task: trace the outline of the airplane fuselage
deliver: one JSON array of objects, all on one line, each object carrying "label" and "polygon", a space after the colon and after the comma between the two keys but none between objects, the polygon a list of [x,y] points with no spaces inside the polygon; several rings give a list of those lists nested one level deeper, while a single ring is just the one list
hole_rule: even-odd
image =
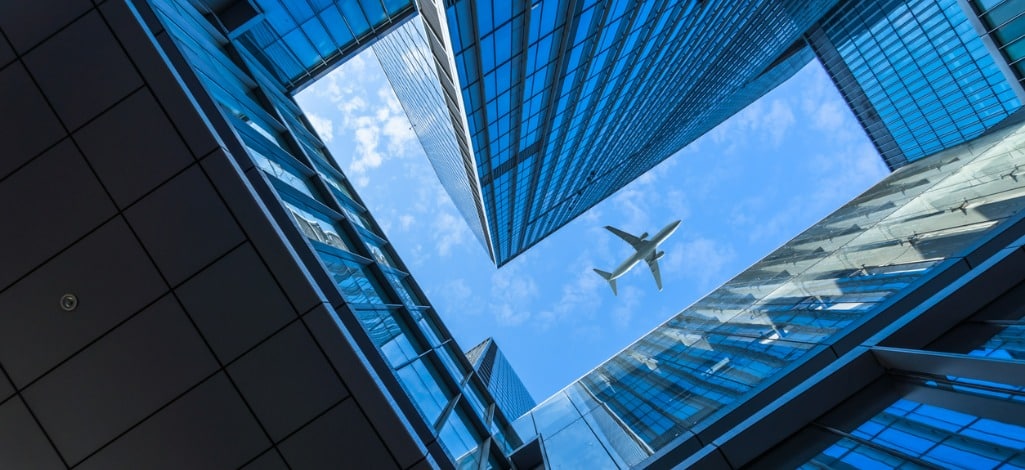
[{"label": "airplane fuselage", "polygon": [[658,245],[664,241],[676,231],[682,221],[676,221],[666,226],[649,239],[642,239],[638,245],[635,253],[617,267],[611,274],[610,280],[617,279],[631,270],[636,264],[650,256],[657,250]]}]

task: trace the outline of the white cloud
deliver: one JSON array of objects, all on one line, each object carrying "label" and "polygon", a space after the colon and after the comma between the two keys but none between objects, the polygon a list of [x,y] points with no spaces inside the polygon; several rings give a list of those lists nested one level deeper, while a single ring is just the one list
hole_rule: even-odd
[{"label": "white cloud", "polygon": [[589,270],[586,272],[582,272],[571,282],[563,285],[561,297],[553,306],[539,313],[539,321],[538,325],[541,329],[546,330],[565,322],[577,323],[582,319],[591,319],[603,302],[598,295],[598,290],[605,282],[597,274]]},{"label": "white cloud", "polygon": [[765,114],[759,125],[769,136],[773,147],[778,147],[782,143],[787,131],[791,128],[795,121],[794,115],[789,104],[783,101],[777,99],[772,101],[769,112]]},{"label": "white cloud", "polygon": [[673,216],[678,219],[686,219],[691,215],[691,210],[688,202],[688,198],[686,193],[679,189],[671,189],[665,193],[665,204]]},{"label": "white cloud", "polygon": [[[333,142],[347,147],[333,152],[348,175],[362,187],[369,186],[371,179],[380,178],[378,170],[388,159],[403,158],[419,149],[419,143],[405,114],[382,70],[362,56],[356,56],[310,87],[300,98],[305,107],[319,109],[317,113],[306,112],[311,122],[326,142]],[[332,104],[337,117],[330,112],[331,106],[327,108],[331,119],[323,118],[323,102]]]},{"label": "white cloud", "polygon": [[[847,194],[857,194],[884,178],[889,172],[876,150],[868,143],[862,143],[844,149],[828,155],[820,154],[813,157],[808,164],[824,184],[816,185],[813,193],[808,199],[819,201],[833,201]],[[857,189],[859,192],[852,192],[851,188]]]},{"label": "white cloud", "polygon": [[412,215],[408,214],[403,214],[398,217],[402,230],[408,230],[415,223],[415,219]]},{"label": "white cloud", "polygon": [[450,307],[456,307],[455,309],[459,311],[469,311],[465,308],[470,304],[469,300],[474,297],[474,290],[469,288],[466,284],[466,280],[461,277],[457,277],[444,283],[445,288],[441,293],[441,297],[448,303]]},{"label": "white cloud", "polygon": [[725,269],[727,265],[736,259],[737,254],[735,249],[729,245],[713,239],[700,236],[696,238],[675,243],[665,249],[667,255],[663,258],[662,269],[668,274],[681,273],[684,277],[696,280],[703,291],[725,280]]},{"label": "white cloud", "polygon": [[788,132],[796,122],[795,116],[792,108],[796,104],[782,99],[773,99],[767,102],[764,98],[749,105],[734,116],[718,126],[708,133],[709,138],[718,146],[726,145],[724,154],[731,154],[750,145],[758,146],[769,145],[774,148],[778,148],[783,142]]},{"label": "white cloud", "polygon": [[514,326],[522,324],[532,317],[531,305],[539,293],[538,285],[534,279],[529,273],[523,272],[522,266],[530,264],[521,257],[493,273],[491,277],[491,284],[489,308],[497,323],[502,326]]},{"label": "white cloud", "polygon": [[368,105],[365,99],[361,96],[353,96],[345,101],[338,104],[337,108],[345,115],[365,110]]},{"label": "white cloud", "polygon": [[383,121],[382,128],[382,133],[389,139],[388,146],[388,151],[399,156],[404,156],[410,153],[408,149],[409,146],[416,143],[416,135],[407,119],[404,115],[390,115]]},{"label": "white cloud", "polygon": [[465,280],[461,278],[458,278],[448,282],[448,289],[454,299],[463,300],[469,299],[472,293],[471,289],[467,285]]},{"label": "white cloud", "polygon": [[811,120],[813,126],[817,129],[825,131],[835,131],[840,129],[844,124],[846,114],[848,110],[842,108],[838,102],[833,100],[824,100],[814,112]]},{"label": "white cloud", "polygon": [[369,169],[380,167],[383,161],[383,155],[377,151],[377,147],[379,139],[379,130],[375,127],[367,125],[359,128],[355,130],[354,135],[356,143],[355,155],[349,167],[351,173],[359,174],[363,174]]},{"label": "white cloud", "polygon": [[649,214],[652,209],[651,205],[653,204],[649,197],[652,192],[648,187],[647,190],[635,187],[642,183],[632,184],[619,191],[613,196],[612,205],[623,217],[617,217],[617,220],[624,220],[621,227],[616,227],[628,231],[645,231],[650,224],[650,219]]},{"label": "white cloud", "polygon": [[457,313],[474,315],[481,313],[480,300],[474,293],[472,289],[464,278],[454,278],[446,281],[442,284],[443,288],[436,296],[432,296],[442,301],[442,305],[445,305],[444,314]]},{"label": "white cloud", "polygon": [[600,289],[608,289],[607,282],[592,271],[593,264],[590,252],[584,252],[577,259],[566,271],[570,280],[562,285],[561,295],[555,303],[538,314],[537,326],[544,331],[553,327],[564,324],[577,324],[595,321],[594,317],[602,305],[602,297],[599,293]]},{"label": "white cloud", "polygon": [[403,114],[404,112],[401,104],[390,85],[386,85],[379,88],[377,92],[378,96],[383,103],[387,106],[388,110],[391,114]]},{"label": "white cloud", "polygon": [[645,296],[644,292],[640,289],[631,285],[626,285],[621,288],[618,296],[617,305],[612,311],[612,319],[614,324],[618,327],[623,328],[628,326],[631,322]]},{"label": "white cloud", "polygon": [[529,311],[520,310],[513,305],[508,303],[502,303],[493,306],[493,313],[498,324],[504,326],[516,326],[521,324],[531,317]]},{"label": "white cloud", "polygon": [[306,116],[317,133],[324,142],[328,143],[332,141],[334,137],[334,129],[332,120],[312,113],[306,113]]},{"label": "white cloud", "polygon": [[411,248],[404,249],[401,253],[402,258],[408,266],[417,267],[423,266],[430,257],[425,253],[425,249],[421,243],[414,243]]},{"label": "white cloud", "polygon": [[441,211],[434,220],[432,227],[433,237],[435,241],[438,255],[444,257],[450,256],[453,246],[462,246],[466,240],[470,238],[469,230],[463,220],[454,215],[449,211]]}]

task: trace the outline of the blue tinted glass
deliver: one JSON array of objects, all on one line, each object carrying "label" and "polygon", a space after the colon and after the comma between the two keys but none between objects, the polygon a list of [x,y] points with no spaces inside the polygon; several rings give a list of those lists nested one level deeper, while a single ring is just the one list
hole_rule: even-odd
[{"label": "blue tinted glass", "polygon": [[326,29],[334,39],[335,43],[339,45],[343,45],[348,44],[354,40],[354,37],[348,26],[343,19],[341,14],[337,8],[333,6],[325,10],[320,15],[320,19],[324,22]]},{"label": "blue tinted glass", "polygon": [[[978,417],[949,409],[905,399],[901,399],[852,432],[853,438],[844,438],[810,461],[822,465],[831,466],[831,462],[838,460],[860,467],[885,465],[893,467],[918,460],[934,463],[946,468],[996,468],[1001,462],[1025,458],[1025,427]],[[882,452],[878,447],[889,449],[889,453]]]},{"label": "blue tinted glass", "polygon": [[347,260],[335,255],[327,253],[322,250],[317,252],[343,296],[348,302],[358,304],[385,304],[375,283],[360,264],[351,260]]},{"label": "blue tinted glass", "polygon": [[352,31],[356,36],[360,36],[368,32],[370,28],[369,24],[359,5],[356,1],[343,1],[339,6],[346,21]]},{"label": "blue tinted glass", "polygon": [[387,19],[387,15],[383,9],[380,0],[359,0],[359,3],[363,10],[367,18],[371,24],[381,24]]},{"label": "blue tinted glass", "polygon": [[565,468],[612,469],[618,468],[605,450],[600,444],[596,444],[597,438],[584,420],[577,420],[555,434],[544,438],[548,462],[553,469]]},{"label": "blue tinted glass", "polygon": [[439,438],[443,446],[449,455],[456,463],[458,468],[475,469],[479,458],[478,446],[480,439],[477,433],[473,431],[464,412],[457,408],[447,418],[439,433]]},{"label": "blue tinted glass", "polygon": [[351,243],[334,222],[323,216],[300,207],[287,201],[284,201],[299,228],[307,238],[347,251],[352,251]]},{"label": "blue tinted glass", "polygon": [[410,5],[407,0],[384,0],[384,3],[387,9],[388,13],[392,15],[396,14],[404,8]]},{"label": "blue tinted glass", "polygon": [[436,368],[422,360],[417,360],[396,371],[397,376],[405,389],[410,395],[415,405],[429,424],[436,421],[451,397],[440,382],[440,376]]}]

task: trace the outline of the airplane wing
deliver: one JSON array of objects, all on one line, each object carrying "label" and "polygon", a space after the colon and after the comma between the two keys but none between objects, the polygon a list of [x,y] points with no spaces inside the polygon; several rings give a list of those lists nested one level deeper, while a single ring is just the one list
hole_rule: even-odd
[{"label": "airplane wing", "polygon": [[659,291],[663,290],[662,289],[662,284],[658,262],[658,260],[655,255],[655,252],[651,252],[653,253],[645,258],[645,259],[651,271]]},{"label": "airplane wing", "polygon": [[641,242],[641,239],[637,237],[616,228],[611,226],[605,226],[606,229],[619,237],[628,243],[636,249],[638,244]]}]

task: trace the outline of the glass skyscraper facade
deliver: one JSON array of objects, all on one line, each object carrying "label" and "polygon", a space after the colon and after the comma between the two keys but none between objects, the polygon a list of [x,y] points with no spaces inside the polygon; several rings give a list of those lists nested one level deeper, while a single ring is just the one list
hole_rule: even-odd
[{"label": "glass skyscraper facade", "polygon": [[978,26],[982,33],[984,38],[993,41],[993,45],[1011,68],[1011,74],[1016,82],[1020,85],[1025,78],[1025,62],[1021,62],[1025,55],[1025,16],[1019,3],[1014,1],[990,0],[974,0],[964,3],[968,4],[968,9],[979,21]]},{"label": "glass skyscraper facade", "polygon": [[[241,46],[247,49],[286,90],[293,91],[324,73],[357,51],[381,37],[384,32],[417,14],[417,9],[412,0],[394,0],[314,1],[261,0],[254,2],[228,2],[226,7],[217,8],[219,2],[210,2],[212,9],[218,9],[219,16],[233,32],[233,39]],[[252,16],[260,16],[248,22]]]},{"label": "glass skyscraper facade", "polygon": [[589,468],[652,464],[672,453],[706,444],[748,416],[755,404],[781,395],[780,381],[800,381],[858,345],[865,335],[879,331],[904,304],[938,290],[933,279],[952,276],[980,244],[1003,236],[1017,238],[1025,208],[1025,187],[1017,181],[1017,170],[1025,160],[1025,126],[1017,124],[913,164],[909,164],[677,315],[530,412],[515,424],[522,434],[540,433],[552,468],[569,468],[586,461]]},{"label": "glass skyscraper facade", "polygon": [[991,56],[957,0],[915,0],[911,1],[853,0],[842,3],[808,34],[809,41],[880,153],[891,169],[966,141],[992,127],[1021,107],[1021,103],[996,63],[1003,58]]},{"label": "glass skyscraper facade", "polygon": [[[504,468],[522,443],[377,224],[290,94],[388,32],[397,33],[377,51],[382,61],[414,66],[438,57],[430,37],[443,23],[427,6],[400,1],[282,2],[156,0],[83,6],[10,3],[0,6],[0,71],[4,120],[27,121],[10,139],[27,143],[3,169],[4,196],[32,197],[46,218],[6,246],[24,245],[5,267],[0,293],[5,315],[0,350],[0,466],[16,468],[90,467],[105,468],[239,468],[245,466],[396,468],[426,467]],[[440,67],[415,70],[435,94],[424,98],[424,107],[436,106],[455,90]],[[405,49],[387,49],[415,35],[430,54],[410,63]],[[425,140],[458,149],[458,134],[424,134]],[[46,302],[37,286],[60,284],[59,303]],[[56,181],[64,190],[36,193]],[[38,230],[62,235],[39,237]]]},{"label": "glass skyscraper facade", "polygon": [[[111,0],[91,3],[0,2],[1,201],[0,218],[17,228],[0,234],[0,466],[15,468],[391,468],[860,467],[1025,468],[1025,172],[1025,125],[1016,111],[1023,4],[1016,0],[645,2],[352,1]],[[530,397],[492,342],[464,356],[389,241],[289,95],[364,47],[373,47],[446,188],[499,265],[820,57],[879,148],[900,149],[892,175],[515,421]]]},{"label": "glass skyscraper facade", "polygon": [[[262,28],[302,30],[305,38],[314,37],[310,27],[336,15],[341,8],[348,24],[357,23],[369,33],[370,26],[361,22],[356,3],[349,2],[327,5],[313,13],[301,2],[259,4],[265,11],[264,17],[235,40],[219,35],[201,11],[183,2],[168,1],[152,2],[164,25],[238,135],[252,163],[240,158],[239,166],[259,168],[276,194],[264,197],[264,203],[282,205],[343,298],[348,308],[390,367],[417,412],[434,433],[448,457],[459,466],[472,467],[490,458],[492,466],[500,466],[519,441],[504,417],[494,412],[493,401],[482,392],[488,387],[465,363],[459,348],[441,327],[439,320],[371,216],[286,91],[296,82],[276,83],[255,54],[279,50],[282,46],[273,42],[254,54],[247,39]],[[411,18],[381,45],[381,61],[402,60],[408,48],[386,49],[389,45],[424,32],[421,18]],[[302,54],[304,49],[287,40],[292,57],[309,58],[298,63],[309,70],[320,65],[330,53]],[[279,69],[278,79],[296,80],[293,69]],[[379,23],[391,20],[382,9],[368,16]],[[349,44],[327,42],[320,48],[344,50]],[[279,25],[275,18],[285,15],[296,22]],[[433,81],[437,92],[437,77],[418,69]],[[273,55],[275,63],[280,65],[282,56]],[[444,141],[435,137],[427,142]]]},{"label": "glass skyscraper facade", "polygon": [[496,261],[501,266],[704,133],[779,83],[779,70],[796,70],[787,60],[800,50],[802,34],[831,8],[835,1],[639,2],[574,2],[557,0],[519,3],[462,0],[449,3],[447,15],[459,79]]},{"label": "glass skyscraper facade", "polygon": [[495,399],[496,406],[510,419],[515,419],[536,406],[536,402],[524,385],[493,338],[489,338],[469,350],[466,354],[473,368],[481,378]]},{"label": "glass skyscraper facade", "polygon": [[[467,132],[473,164],[437,172],[459,205],[483,207],[484,216],[464,210],[466,220],[486,237],[489,253],[500,267],[779,84],[815,56],[822,62],[891,170],[980,135],[1019,109],[1025,94],[1012,70],[1018,63],[1018,5],[1014,2],[969,3],[957,0],[898,0],[704,2],[570,2],[557,0],[519,3],[449,1],[446,17]],[[432,159],[447,159],[444,152],[427,152]],[[470,182],[446,181],[461,178],[464,169]]]},{"label": "glass skyscraper facade", "polygon": [[[431,10],[420,18],[409,21],[395,31],[385,35],[372,47],[410,121],[439,179],[474,235],[490,254],[491,240],[475,168],[475,164],[470,146],[465,116],[462,112],[461,97],[454,81],[451,48],[445,33],[444,18],[435,14],[431,16]],[[426,7],[433,8],[431,4],[425,2]]]}]

